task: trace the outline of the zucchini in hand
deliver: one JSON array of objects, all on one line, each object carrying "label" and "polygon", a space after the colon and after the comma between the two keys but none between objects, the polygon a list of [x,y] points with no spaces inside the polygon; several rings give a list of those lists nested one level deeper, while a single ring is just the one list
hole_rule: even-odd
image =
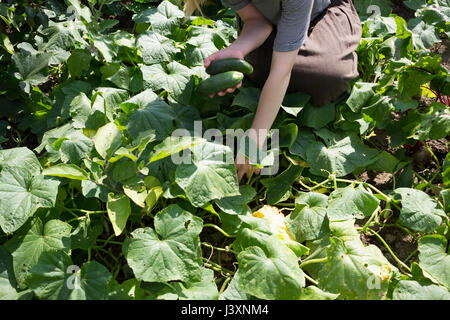
[{"label": "zucchini in hand", "polygon": [[214,94],[218,92],[228,90],[226,89],[234,87],[242,81],[244,77],[243,73],[236,71],[229,71],[214,75],[200,82],[199,86],[197,88],[197,94]]},{"label": "zucchini in hand", "polygon": [[224,59],[216,60],[211,63],[207,69],[206,67],[206,72],[211,75],[215,75],[221,73],[229,71],[238,71],[245,74],[251,74],[253,71],[253,66],[245,60],[237,58],[226,58]]}]

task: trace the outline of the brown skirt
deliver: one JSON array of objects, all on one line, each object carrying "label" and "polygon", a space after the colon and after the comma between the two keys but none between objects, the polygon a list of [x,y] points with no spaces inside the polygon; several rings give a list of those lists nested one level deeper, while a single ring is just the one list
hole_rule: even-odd
[{"label": "brown skirt", "polygon": [[[351,81],[359,76],[357,68],[358,60],[356,50],[362,35],[361,23],[352,0],[331,0],[330,6],[318,15],[310,24],[307,38],[300,49],[293,68],[288,93],[301,91],[310,95],[312,104],[323,105],[332,102],[347,90]],[[246,56],[246,60],[254,66],[254,73],[249,77],[262,88],[269,74],[273,49],[273,44],[276,34],[275,27],[268,39],[258,48]]]}]

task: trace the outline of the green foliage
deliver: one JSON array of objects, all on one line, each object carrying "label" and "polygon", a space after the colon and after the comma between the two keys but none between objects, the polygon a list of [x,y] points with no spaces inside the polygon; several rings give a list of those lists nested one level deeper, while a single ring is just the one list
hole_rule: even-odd
[{"label": "green foliage", "polygon": [[[354,2],[362,22],[362,38],[357,49],[359,75],[340,98],[324,106],[315,106],[305,92],[286,94],[268,138],[273,153],[250,163],[265,170],[278,159],[279,168],[269,176],[253,175],[238,185],[232,145],[225,130],[250,128],[262,91],[246,77],[236,93],[210,98],[196,89],[209,77],[202,63],[207,56],[230,45],[237,36],[235,13],[207,3],[204,17],[185,18],[180,6],[171,1],[68,0],[0,3],[0,299],[221,299],[225,300],[258,299],[330,300],[335,299],[450,299],[449,251],[450,157],[432,151],[430,140],[446,141],[450,131],[448,70],[442,66],[442,58],[430,48],[450,31],[448,0],[407,0],[403,4],[415,11],[415,18],[407,20],[393,13],[388,0],[359,0]],[[391,228],[399,228],[413,237],[419,261],[411,263],[415,254],[400,260],[383,234]],[[359,178],[363,171],[370,175],[387,172],[394,176],[387,187]],[[420,168],[411,156],[416,142],[433,159]],[[251,215],[267,203],[281,209],[269,219]],[[198,124],[205,130],[216,128],[214,138],[199,137]],[[373,137],[386,134],[387,146],[380,146]]]}]

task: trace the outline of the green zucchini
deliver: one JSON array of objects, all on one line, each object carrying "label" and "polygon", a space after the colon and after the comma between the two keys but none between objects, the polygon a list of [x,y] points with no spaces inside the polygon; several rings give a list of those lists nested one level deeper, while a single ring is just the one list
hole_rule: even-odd
[{"label": "green zucchini", "polygon": [[243,73],[236,71],[230,71],[214,75],[200,82],[197,88],[197,94],[214,94],[221,91],[225,91],[226,89],[234,87],[242,81],[244,77]]},{"label": "green zucchini", "polygon": [[241,72],[245,74],[249,74],[253,73],[253,66],[245,60],[237,58],[225,58],[227,59],[216,60],[212,62],[208,68],[206,68],[206,72],[211,75],[213,75],[229,71],[237,71]]}]

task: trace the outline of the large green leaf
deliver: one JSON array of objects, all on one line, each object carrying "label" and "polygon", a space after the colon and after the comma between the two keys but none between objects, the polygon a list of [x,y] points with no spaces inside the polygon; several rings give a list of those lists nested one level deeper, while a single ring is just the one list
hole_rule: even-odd
[{"label": "large green leaf", "polygon": [[288,248],[275,236],[271,236],[266,242],[264,248],[253,246],[247,248],[238,254],[239,268],[239,287],[247,293],[261,299],[278,300],[295,300],[300,298],[302,288],[305,284],[304,274],[298,265],[297,256]]},{"label": "large green leaf", "polygon": [[298,196],[295,201],[295,210],[287,216],[285,222],[289,230],[298,242],[302,242],[306,240],[314,240],[319,238],[326,234],[329,230],[328,225],[328,220],[326,216],[327,213],[326,208],[328,203],[327,200],[327,196],[316,192],[309,192],[307,193],[303,193]]},{"label": "large green leaf", "polygon": [[435,140],[447,137],[450,132],[450,112],[447,106],[441,103],[434,102],[430,105],[430,109],[425,113],[418,113],[420,121],[417,126],[414,130],[413,137],[417,140],[423,141],[432,139]]},{"label": "large green leaf", "polygon": [[419,190],[408,188],[398,188],[394,190],[396,195],[400,195],[401,199],[402,208],[400,212],[399,223],[414,230],[424,232],[430,232],[436,229],[440,225],[442,220],[441,216],[445,216],[445,214],[438,206],[437,202],[434,200],[424,192]]},{"label": "large green leaf", "polygon": [[72,118],[73,122],[73,126],[76,128],[85,128],[88,120],[93,110],[91,108],[91,101],[84,92],[80,92],[78,95],[73,98],[69,105],[69,113]]},{"label": "large green leaf", "polygon": [[21,81],[21,86],[23,90],[28,93],[30,92],[30,86],[37,85],[47,81],[48,75],[47,67],[51,54],[49,53],[40,53],[36,51],[30,46],[32,48],[21,49],[20,51],[16,51],[12,58],[11,58],[14,64],[18,71],[15,75],[16,78]]},{"label": "large green leaf", "polygon": [[167,285],[158,290],[158,287],[162,287],[160,283],[151,283],[153,284],[144,283],[142,286],[156,296],[154,297],[159,300],[218,300],[218,291],[217,286],[214,281],[214,274],[213,270],[202,268],[202,276],[200,281],[183,283],[177,282],[171,283],[170,287]]},{"label": "large green leaf", "polygon": [[0,174],[0,226],[4,232],[9,233],[15,231],[25,223],[29,217],[33,215],[36,210],[41,207],[51,207],[55,204],[58,191],[59,181],[47,179],[41,175],[33,176],[27,171],[14,168],[4,168]]},{"label": "large green leaf", "polygon": [[148,89],[129,99],[121,104],[122,109],[126,110],[130,110],[133,108],[138,108],[132,112],[127,124],[127,130],[132,137],[134,138],[138,137],[140,132],[152,129],[155,130],[157,140],[162,140],[170,134],[173,128],[173,120],[175,119],[175,115],[171,107],[155,94],[152,90]]},{"label": "large green leaf", "polygon": [[323,268],[321,268],[318,275],[319,287],[333,293],[339,293],[341,297],[346,299],[369,300],[377,300],[382,299],[386,296],[390,279],[392,276],[391,266],[381,252],[376,246],[372,245],[365,247],[359,239],[355,240],[345,241],[341,238],[330,238],[331,245],[326,249],[328,260]]},{"label": "large green leaf", "polygon": [[105,300],[108,296],[108,284],[112,276],[104,266],[94,261],[84,263],[81,268],[73,264],[69,256],[66,252],[59,250],[54,250],[43,253],[31,270],[31,274],[27,281],[30,287],[39,299],[46,300]]},{"label": "large green leaf", "polygon": [[425,0],[405,0],[404,3],[406,6],[413,10],[416,10],[420,8],[424,5],[425,5],[427,1]]},{"label": "large green leaf", "polygon": [[94,245],[96,240],[98,236],[102,233],[103,229],[102,225],[98,224],[91,223],[91,218],[87,215],[79,218],[79,223],[75,230],[72,231],[71,236],[71,248],[72,250],[76,249],[80,249],[87,250]]},{"label": "large green leaf", "polygon": [[418,244],[419,252],[419,265],[437,281],[446,287],[450,290],[450,256],[447,247],[447,239],[440,235],[427,235],[420,239]]},{"label": "large green leaf", "polygon": [[372,83],[360,82],[356,82],[352,88],[351,93],[346,102],[346,103],[350,108],[353,112],[359,112],[366,104],[375,93],[373,88],[377,86],[377,84]]},{"label": "large green leaf", "polygon": [[152,89],[156,91],[157,90],[163,89],[170,93],[178,102],[183,103],[184,101],[189,102],[190,97],[193,86],[191,79],[192,71],[187,67],[173,60],[172,62],[168,63],[166,67],[160,64],[156,64],[149,66],[142,66],[141,69],[145,83]]},{"label": "large green leaf", "polygon": [[170,34],[180,25],[182,21],[185,16],[183,11],[169,1],[165,0],[160,3],[157,8],[157,11],[149,17],[150,22],[152,29],[162,34]]},{"label": "large green leaf", "polygon": [[240,195],[222,198],[215,201],[218,207],[223,211],[228,214],[232,214],[237,215],[246,213],[248,208],[247,203],[249,202],[256,196],[256,192],[251,186],[247,185],[240,185],[239,188]]},{"label": "large green leaf", "polygon": [[296,92],[298,93],[286,94],[282,103],[281,108],[289,114],[293,115],[295,118],[302,111],[307,104],[311,97],[307,94],[302,92]]},{"label": "large green leaf", "polygon": [[259,99],[261,93],[261,89],[252,87],[245,87],[239,89],[239,93],[234,97],[232,104],[234,106],[239,106],[247,109],[253,112],[255,112],[257,108]]},{"label": "large green leaf", "polygon": [[339,188],[331,193],[328,199],[328,206],[327,213],[328,217],[331,221],[336,220],[344,220],[353,218],[362,219],[371,215],[378,207],[380,202],[373,194],[369,192],[360,184],[356,188],[350,185],[345,188]]},{"label": "large green leaf", "polygon": [[316,142],[316,137],[314,134],[312,129],[305,127],[300,127],[297,134],[296,138],[292,144],[289,148],[289,150],[292,154],[297,155],[304,159],[308,158],[306,157],[306,151],[310,144]]},{"label": "large green leaf", "polygon": [[79,21],[68,21],[60,22],[56,23],[50,20],[48,28],[42,29],[42,34],[47,37],[47,41],[43,42],[39,47],[40,51],[56,53],[70,49],[74,44],[78,43],[84,45],[88,45],[86,41],[82,37],[82,33],[86,31],[85,26]]},{"label": "large green leaf", "polygon": [[251,246],[256,246],[263,247],[265,243],[267,238],[273,234],[268,221],[269,220],[256,217],[251,215],[247,216],[240,215],[239,218],[242,222],[242,223],[238,231],[237,237],[233,244],[236,251],[242,251]]},{"label": "large green leaf", "polygon": [[13,267],[12,259],[9,253],[0,245],[0,300],[14,300],[18,298],[18,294],[16,288],[16,282],[14,274]]},{"label": "large green leaf", "polygon": [[163,282],[175,280],[190,281],[200,278],[202,267],[200,244],[198,240],[198,236],[202,229],[202,220],[194,216],[177,205],[170,205],[155,216],[154,224],[155,230],[148,227],[136,229],[131,233],[131,237],[127,238],[123,246],[123,252],[137,279],[149,282]]},{"label": "large green leaf", "polygon": [[180,52],[179,48],[175,46],[175,42],[172,40],[159,33],[148,31],[140,35],[137,39],[137,46],[141,49],[144,62],[149,65],[157,63],[173,61],[176,53]]},{"label": "large green leaf", "polygon": [[433,284],[427,284],[409,280],[401,280],[395,287],[393,294],[393,300],[450,300],[450,292],[444,288]]},{"label": "large green leaf", "polygon": [[150,157],[150,163],[178,153],[179,152],[192,147],[198,144],[206,142],[206,140],[202,138],[198,137],[184,136],[176,137],[178,136],[169,136],[161,143],[155,146],[152,153]]},{"label": "large green leaf", "polygon": [[218,50],[214,43],[212,38],[212,34],[205,33],[194,37],[190,38],[187,44],[185,52],[187,62],[189,66],[203,66],[205,58],[206,58]]},{"label": "large green leaf", "polygon": [[72,123],[67,123],[62,126],[46,131],[42,137],[40,145],[35,148],[34,150],[39,153],[43,151],[44,147],[47,151],[52,151],[52,147],[51,144],[62,137],[63,137],[71,132],[75,131],[74,127],[73,127]]},{"label": "large green leaf", "polygon": [[333,103],[325,104],[327,105],[318,106],[308,103],[302,110],[298,116],[299,121],[297,122],[301,125],[312,128],[317,129],[323,128],[327,124],[331,122],[335,119],[336,112],[336,108]]},{"label": "large green leaf", "polygon": [[351,173],[358,168],[363,168],[376,161],[378,155],[378,151],[370,148],[361,142],[361,140],[352,132],[345,132],[338,131],[332,132],[324,128],[315,133],[325,140],[325,144],[321,142],[314,142],[309,145],[306,151],[307,162],[310,166],[311,173],[321,176],[327,177],[329,173],[334,174],[339,177]]},{"label": "large green leaf", "polygon": [[100,87],[95,90],[96,97],[93,101],[93,105],[92,108],[94,109],[98,108],[100,111],[104,112],[109,121],[112,122],[116,118],[116,114],[120,109],[120,104],[128,99],[129,95],[128,91],[122,89],[107,87]]},{"label": "large green leaf", "polygon": [[95,197],[106,203],[107,202],[109,189],[103,185],[98,183],[93,182],[89,180],[82,180],[81,183],[82,193],[84,197],[89,198]]},{"label": "large green leaf", "polygon": [[88,178],[88,173],[83,169],[73,164],[64,164],[60,163],[55,165],[48,168],[46,168],[42,171],[42,175],[61,177],[62,177],[75,180],[87,180]]},{"label": "large green leaf", "polygon": [[274,204],[287,199],[290,195],[291,186],[301,174],[304,168],[301,166],[297,166],[291,165],[290,167],[276,177],[262,179],[261,182],[267,189],[266,193],[267,203],[270,204]]},{"label": "large green leaf", "polygon": [[[56,121],[60,116],[63,120],[71,118],[71,109],[75,109],[76,104],[78,103],[74,102],[75,98],[82,103],[74,114],[75,118],[80,112],[79,119],[78,116],[73,126],[74,127],[79,127],[87,108],[87,104],[89,104],[87,96],[90,96],[91,90],[91,85],[88,83],[83,81],[70,79],[59,87],[55,87],[56,103],[55,108],[52,108],[51,113],[56,125],[60,123]],[[69,123],[59,127],[61,131],[68,126],[73,124]],[[104,113],[104,109],[103,106],[101,112]],[[80,94],[85,93],[86,97]],[[53,129],[57,132],[58,128]],[[56,137],[60,138],[61,136]]]},{"label": "large green leaf", "polygon": [[66,3],[70,8],[69,12],[73,14],[77,19],[84,20],[84,22],[90,23],[92,20],[92,14],[89,8],[83,5],[82,5],[80,0],[65,0]]},{"label": "large green leaf", "polygon": [[122,133],[113,122],[111,122],[98,129],[98,130],[93,138],[94,144],[97,151],[102,157],[104,159],[110,158],[118,148],[122,141]]},{"label": "large green leaf", "polygon": [[378,13],[382,15],[383,16],[387,16],[391,13],[392,9],[391,8],[391,4],[389,0],[358,0],[357,2],[356,0],[354,5],[356,9],[360,16],[365,16],[365,17],[373,15],[375,15]]},{"label": "large green leaf", "polygon": [[91,38],[93,42],[94,46],[101,54],[106,62],[109,63],[113,62],[116,58],[119,46],[118,46],[114,42],[114,40],[111,34],[103,34],[99,35],[91,33]]},{"label": "large green leaf", "polygon": [[253,297],[245,292],[245,291],[240,289],[239,284],[239,268],[236,273],[234,275],[231,281],[224,292],[219,296],[219,300],[253,300],[257,298]]},{"label": "large green leaf", "polygon": [[25,288],[24,282],[28,276],[32,267],[34,266],[43,252],[55,249],[60,249],[69,252],[71,248],[70,237],[71,226],[68,224],[59,220],[50,220],[44,224],[40,218],[36,218],[29,223],[29,229],[22,230],[15,234],[13,238],[7,241],[4,246],[12,254],[13,260],[14,271],[19,288]]},{"label": "large green leaf", "polygon": [[77,78],[81,76],[84,71],[88,71],[90,67],[90,63],[92,59],[92,57],[91,53],[87,50],[75,49],[77,50],[72,51],[71,55],[67,61],[67,65],[69,70],[69,72],[73,77]]},{"label": "large green leaf", "polygon": [[94,146],[94,142],[79,130],[68,133],[64,138],[59,149],[61,156],[61,160],[65,163],[76,163],[86,156],[90,153]]},{"label": "large green leaf", "polygon": [[157,32],[163,35],[169,35],[179,26],[182,21],[184,17],[184,13],[175,5],[168,1],[162,1],[160,5],[156,8],[152,7],[142,11],[137,14],[133,16],[133,20],[137,23],[150,23],[153,31]]},{"label": "large green leaf", "polygon": [[41,166],[35,154],[30,150],[26,147],[19,147],[15,148],[0,150],[0,171],[4,168],[10,167],[11,168],[16,168],[19,170],[24,170],[28,171],[31,175],[39,174],[41,170]]},{"label": "large green leaf", "polygon": [[338,298],[339,294],[335,294],[324,291],[317,287],[313,286],[308,286],[302,290],[301,297],[300,295],[300,300],[334,300]]},{"label": "large green leaf", "polygon": [[433,44],[440,41],[439,34],[433,25],[428,24],[420,18],[415,18],[417,19],[412,19],[408,21],[408,27],[412,33],[413,44],[416,49],[430,49]]},{"label": "large green leaf", "polygon": [[108,196],[107,209],[109,219],[113,227],[114,233],[118,237],[123,231],[125,229],[128,218],[131,212],[130,202],[128,197],[125,195],[115,196],[111,192]]},{"label": "large green leaf", "polygon": [[185,192],[188,198],[194,206],[200,207],[207,203],[208,201],[221,198],[240,195],[238,185],[236,171],[233,160],[233,154],[230,148],[226,146],[209,142],[197,145],[192,148],[192,159],[187,159],[186,163],[178,164],[175,174],[175,181]]}]

